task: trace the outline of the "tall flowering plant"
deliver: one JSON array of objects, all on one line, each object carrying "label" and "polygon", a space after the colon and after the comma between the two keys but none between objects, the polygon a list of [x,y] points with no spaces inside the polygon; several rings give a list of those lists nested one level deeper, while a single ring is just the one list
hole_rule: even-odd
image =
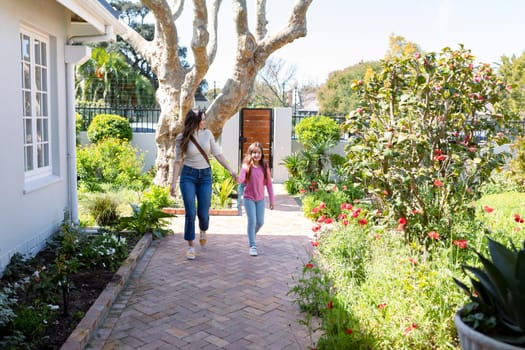
[{"label": "tall flowering plant", "polygon": [[408,220],[402,227],[407,240],[424,240],[428,230],[436,230],[446,235],[454,219],[473,217],[474,213],[470,203],[479,197],[478,188],[490,175],[493,170],[503,166],[507,153],[494,153],[495,146],[509,141],[509,135],[504,131],[506,122],[515,117],[502,107],[501,100],[510,89],[488,64],[474,65],[474,56],[461,46],[458,50],[444,49],[440,54],[432,53],[393,58],[382,62],[383,69],[365,82],[359,80],[352,86],[361,97],[362,105],[351,113],[346,123],[346,128],[352,136],[346,148],[353,177],[360,180],[380,205],[383,213]]}]

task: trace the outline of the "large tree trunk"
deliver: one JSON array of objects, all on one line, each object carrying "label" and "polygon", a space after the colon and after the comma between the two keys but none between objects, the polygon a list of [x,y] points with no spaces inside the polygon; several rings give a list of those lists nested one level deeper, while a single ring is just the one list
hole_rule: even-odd
[{"label": "large tree trunk", "polygon": [[[155,184],[163,186],[170,184],[172,180],[172,170],[175,151],[174,141],[176,136],[182,129],[184,117],[189,109],[193,107],[195,92],[206,74],[215,57],[217,46],[217,17],[222,0],[213,0],[207,5],[206,0],[193,0],[194,11],[192,49],[195,62],[191,68],[183,67],[177,54],[179,40],[177,31],[176,22],[183,10],[184,0],[141,0],[142,4],[151,9],[156,21],[155,36],[152,41],[147,41],[129,27],[120,35],[149,62],[158,79],[159,85],[156,95],[161,111],[156,137],[157,149]],[[221,92],[208,108],[207,113],[208,126],[215,136],[219,136],[225,123],[242,107],[248,104],[249,95],[258,72],[264,65],[267,58],[275,51],[298,38],[306,36],[306,13],[312,0],[296,0],[287,25],[273,35],[267,35],[266,0],[256,0],[256,35],[251,34],[248,25],[246,0],[232,0],[238,40],[236,54],[235,71],[222,88]]]}]

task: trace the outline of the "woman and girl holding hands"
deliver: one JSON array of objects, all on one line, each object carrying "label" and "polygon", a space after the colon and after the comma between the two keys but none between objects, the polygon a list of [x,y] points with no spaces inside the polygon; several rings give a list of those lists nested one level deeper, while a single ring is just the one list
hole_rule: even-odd
[{"label": "woman and girl holding hands", "polygon": [[249,246],[249,255],[258,256],[255,239],[256,235],[264,223],[265,197],[264,186],[268,193],[270,204],[269,209],[274,210],[274,196],[269,165],[265,160],[262,145],[256,142],[249,146],[238,176],[229,165],[215,141],[213,134],[206,127],[206,116],[204,111],[198,111],[190,110],[185,118],[183,130],[176,138],[175,142],[176,146],[175,163],[173,171],[173,179],[170,192],[172,196],[176,196],[177,179],[180,173],[180,189],[185,210],[184,239],[188,242],[187,259],[191,260],[195,259],[194,241],[196,237],[195,221],[197,216],[200,233],[199,240],[201,245],[205,244],[207,240],[206,233],[209,226],[209,210],[211,205],[212,187],[212,173],[208,155],[212,154],[237,182],[244,185],[244,205],[248,221],[247,230]]}]

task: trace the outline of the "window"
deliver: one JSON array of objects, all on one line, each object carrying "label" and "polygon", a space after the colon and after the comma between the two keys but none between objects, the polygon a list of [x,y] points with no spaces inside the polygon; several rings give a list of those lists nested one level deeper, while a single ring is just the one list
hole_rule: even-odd
[{"label": "window", "polygon": [[21,54],[22,90],[22,110],[24,153],[24,167],[26,178],[35,178],[51,174],[50,112],[49,103],[49,64],[48,51],[49,43],[47,38],[29,30],[23,29],[20,34]]}]

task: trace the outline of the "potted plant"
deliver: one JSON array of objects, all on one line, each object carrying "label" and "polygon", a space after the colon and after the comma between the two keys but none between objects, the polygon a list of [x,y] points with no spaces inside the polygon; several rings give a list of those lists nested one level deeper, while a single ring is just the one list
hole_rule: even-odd
[{"label": "potted plant", "polygon": [[489,259],[478,252],[476,253],[482,266],[480,268],[472,266],[463,266],[464,271],[468,272],[471,283],[471,288],[454,278],[457,285],[468,293],[471,301],[456,313],[455,322],[462,349],[466,350],[485,349],[512,350],[525,348],[525,242],[519,251],[513,244],[510,249],[492,239],[488,239]]}]

